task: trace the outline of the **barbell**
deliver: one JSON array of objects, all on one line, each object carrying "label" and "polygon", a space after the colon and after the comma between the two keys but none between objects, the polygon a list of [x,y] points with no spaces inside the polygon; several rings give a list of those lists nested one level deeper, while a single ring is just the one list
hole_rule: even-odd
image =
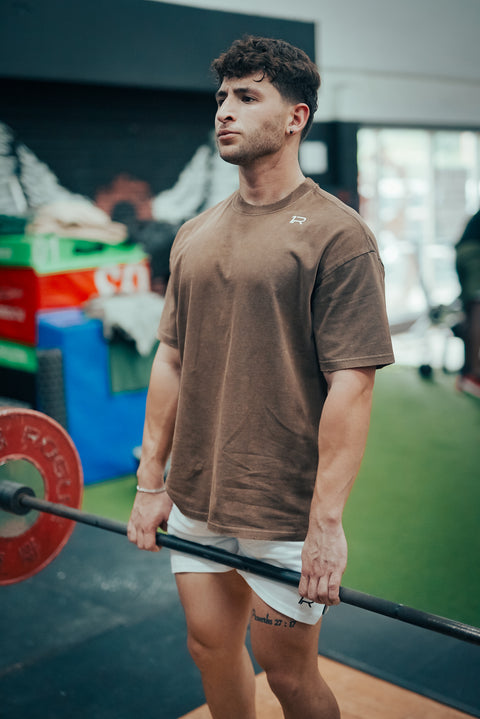
[{"label": "barbell", "polygon": [[[77,522],[122,535],[127,535],[127,524],[81,511],[83,480],[80,460],[75,446],[66,432],[55,420],[35,410],[8,408],[0,411],[0,508],[13,517],[13,522],[0,522],[0,585],[12,584],[28,578],[40,571],[56,557],[67,542]],[[479,628],[341,586],[340,591],[340,602],[468,642],[480,645],[480,628]],[[274,566],[264,562],[186,540],[158,531],[156,539],[157,545],[210,560],[233,568],[249,572],[283,584],[298,587],[300,576],[298,572]],[[44,499],[37,497],[32,487],[2,477],[2,469],[11,470],[19,460],[24,460],[35,468],[42,478]],[[34,509],[39,515],[25,526],[20,523]]]}]

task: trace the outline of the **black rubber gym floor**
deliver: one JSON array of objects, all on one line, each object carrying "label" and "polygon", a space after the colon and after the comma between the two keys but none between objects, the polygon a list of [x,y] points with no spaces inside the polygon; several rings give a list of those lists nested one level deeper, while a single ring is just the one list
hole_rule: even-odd
[{"label": "black rubber gym floor", "polygon": [[[58,558],[39,574],[22,583],[1,588],[0,713],[2,719],[154,719],[177,719],[205,702],[200,680],[186,649],[184,618],[169,567],[168,549],[156,554],[141,553],[124,538],[77,524],[71,539]],[[321,654],[434,699],[480,718],[480,651],[479,647],[342,604],[330,610],[324,620],[319,650]]]}]

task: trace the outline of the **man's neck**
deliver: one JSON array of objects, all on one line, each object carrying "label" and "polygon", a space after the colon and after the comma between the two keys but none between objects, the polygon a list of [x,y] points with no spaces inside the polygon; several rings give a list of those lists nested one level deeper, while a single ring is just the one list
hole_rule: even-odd
[{"label": "man's neck", "polygon": [[248,203],[254,205],[268,205],[276,203],[291,194],[305,179],[298,162],[290,162],[285,168],[285,163],[279,162],[272,162],[272,158],[264,158],[264,162],[258,161],[252,166],[239,168],[239,187],[242,198]]}]

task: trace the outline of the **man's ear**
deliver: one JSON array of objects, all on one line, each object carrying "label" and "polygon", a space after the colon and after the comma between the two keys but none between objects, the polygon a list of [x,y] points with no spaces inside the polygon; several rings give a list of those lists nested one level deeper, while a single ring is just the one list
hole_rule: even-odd
[{"label": "man's ear", "polygon": [[308,121],[310,114],[310,110],[307,104],[303,103],[298,103],[292,107],[292,110],[287,128],[287,134],[292,135],[301,133]]}]

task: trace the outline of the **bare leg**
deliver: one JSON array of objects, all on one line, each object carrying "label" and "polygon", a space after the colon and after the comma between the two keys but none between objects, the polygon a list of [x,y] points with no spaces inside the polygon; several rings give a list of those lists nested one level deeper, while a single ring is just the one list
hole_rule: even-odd
[{"label": "bare leg", "polygon": [[255,719],[255,681],[253,668],[245,644],[245,638],[251,611],[251,590],[241,577],[234,571],[222,573],[181,573],[175,575],[181,601],[185,611],[188,631],[188,646],[192,657],[201,674],[205,695],[213,719]]},{"label": "bare leg", "polygon": [[318,671],[318,640],[321,621],[314,625],[295,622],[274,610],[254,594],[251,628],[252,647],[257,660],[265,671],[270,685],[281,704],[285,719],[340,719],[340,712],[334,696]]}]

